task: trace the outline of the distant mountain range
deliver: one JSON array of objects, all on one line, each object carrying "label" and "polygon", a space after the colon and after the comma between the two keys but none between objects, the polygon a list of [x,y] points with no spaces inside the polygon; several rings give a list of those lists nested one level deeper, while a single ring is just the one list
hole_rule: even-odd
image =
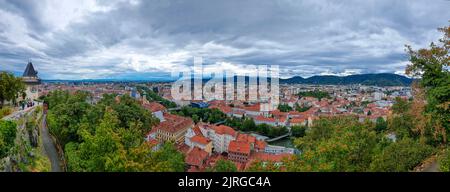
[{"label": "distant mountain range", "polygon": [[291,84],[306,84],[329,85],[341,85],[358,84],[365,85],[388,86],[410,86],[414,79],[409,78],[401,75],[386,73],[381,73],[379,74],[364,74],[344,76],[333,76],[329,75],[323,76],[314,76],[307,78],[303,78],[298,76],[286,79],[280,79],[280,83]]},{"label": "distant mountain range", "polygon": [[[410,86],[414,79],[409,78],[401,75],[386,73],[381,73],[379,74],[365,74],[345,76],[333,76],[329,75],[323,76],[314,76],[307,78],[303,78],[298,76],[286,79],[280,79],[279,82],[283,84],[305,84],[328,85],[342,85],[357,84],[366,85],[389,86]],[[168,79],[160,79],[138,80],[114,79],[87,79],[83,80],[44,80],[44,82],[54,83],[59,82],[82,83],[82,82],[101,83],[108,83],[131,82],[139,83],[148,82],[172,82],[176,80]],[[203,78],[203,82],[209,81],[212,78]],[[248,83],[249,79],[248,76],[244,78]],[[237,76],[234,76],[235,80],[237,80]],[[271,81],[270,77],[267,81]]]}]

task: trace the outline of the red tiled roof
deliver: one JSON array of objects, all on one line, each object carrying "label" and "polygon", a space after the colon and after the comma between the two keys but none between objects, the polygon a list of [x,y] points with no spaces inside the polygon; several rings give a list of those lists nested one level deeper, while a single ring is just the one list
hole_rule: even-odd
[{"label": "red tiled roof", "polygon": [[321,107],[325,107],[329,105],[329,103],[325,100],[324,99],[320,101],[319,104]]},{"label": "red tiled roof", "polygon": [[191,138],[191,142],[200,143],[198,144],[206,145],[211,142],[211,140],[202,136],[197,135]]},{"label": "red tiled roof", "polygon": [[187,155],[188,151],[189,153],[190,147],[184,143],[176,145],[177,150],[184,154],[185,155]]},{"label": "red tiled roof", "polygon": [[251,148],[250,143],[237,141],[231,141],[229,144],[228,148],[228,152],[231,153],[233,152],[238,153],[250,154]]},{"label": "red tiled roof", "polygon": [[298,123],[302,123],[306,121],[308,119],[302,118],[292,118],[290,121],[290,123],[294,123],[294,124]]},{"label": "red tiled roof", "polygon": [[242,142],[255,143],[256,139],[256,137],[246,134],[238,134],[238,135],[236,140]]},{"label": "red tiled roof", "polygon": [[253,153],[250,158],[256,160],[263,161],[280,162],[285,158],[289,158],[293,156],[294,155],[286,153],[282,154],[272,154],[261,152],[255,152],[257,153]]},{"label": "red tiled roof", "polygon": [[210,106],[209,108],[213,109],[217,109],[223,112],[224,113],[231,113],[232,109],[231,107],[224,105],[220,106]]},{"label": "red tiled roof", "polygon": [[267,145],[268,144],[264,141],[258,140],[256,140],[255,145],[255,149],[262,150],[264,150]]},{"label": "red tiled roof", "polygon": [[292,111],[288,112],[290,116],[303,116],[303,113],[296,111]]},{"label": "red tiled roof", "polygon": [[219,106],[226,105],[225,101],[223,100],[212,100],[214,101],[209,101],[209,103],[211,106],[214,105]]},{"label": "red tiled roof", "polygon": [[239,111],[235,110],[237,111],[233,111],[233,114],[242,115],[246,114],[245,113],[244,111]]},{"label": "red tiled roof", "polygon": [[195,135],[203,136],[203,135],[199,127],[199,123],[198,125],[194,126],[192,130],[194,131]]},{"label": "red tiled roof", "polygon": [[274,118],[269,118],[259,115],[254,118],[255,121],[270,122],[276,122],[276,119]]},{"label": "red tiled roof", "polygon": [[282,112],[277,109],[278,110],[271,111],[270,114],[272,114],[272,115],[280,117],[281,116],[286,116],[289,114],[285,112]]},{"label": "red tiled roof", "polygon": [[200,166],[204,165],[203,164],[206,160],[208,156],[208,153],[200,148],[195,147],[190,151],[189,151],[185,158],[185,160],[186,164],[200,167]]},{"label": "red tiled roof", "polygon": [[186,129],[190,126],[194,125],[192,119],[184,117],[174,115],[170,114],[164,114],[164,118],[167,120],[163,122],[161,122],[154,128],[162,130],[162,131],[166,131],[171,133],[175,133],[181,130]]},{"label": "red tiled roof", "polygon": [[229,135],[234,136],[236,135],[236,131],[232,128],[228,126],[222,125],[218,125],[220,126],[211,126],[211,128],[216,132],[214,133],[223,135],[225,134]]},{"label": "red tiled roof", "polygon": [[316,107],[311,107],[310,109],[303,113],[308,114],[312,114],[318,111],[320,109]]},{"label": "red tiled roof", "polygon": [[250,106],[248,106],[244,107],[245,110],[250,111],[260,112],[260,104],[258,103]]},{"label": "red tiled roof", "polygon": [[151,102],[147,104],[143,104],[143,107],[148,110],[152,112],[163,111],[167,109],[162,105],[156,102]]}]

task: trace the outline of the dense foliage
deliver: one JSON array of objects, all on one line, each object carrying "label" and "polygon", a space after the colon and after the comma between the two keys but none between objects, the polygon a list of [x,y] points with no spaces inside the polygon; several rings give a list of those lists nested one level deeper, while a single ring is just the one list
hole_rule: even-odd
[{"label": "dense foliage", "polygon": [[312,91],[302,92],[298,93],[298,96],[303,97],[312,97],[316,98],[320,100],[323,98],[327,98],[327,99],[331,98],[328,92],[326,92],[318,90],[316,90]]},{"label": "dense foliage", "polygon": [[281,127],[277,127],[266,124],[262,124],[256,125],[253,119],[249,118],[239,118],[233,117],[231,118],[227,118],[225,125],[229,126],[241,131],[246,132],[254,132],[265,136],[272,137],[270,138],[276,137],[287,134],[289,131],[286,127],[282,126]]},{"label": "dense foliage", "polygon": [[295,110],[299,112],[303,112],[307,111],[312,107],[310,106],[300,106],[297,102],[294,107],[295,107]]},{"label": "dense foliage", "polygon": [[285,162],[288,171],[336,171],[340,172],[383,171],[406,171],[411,170],[434,152],[433,147],[419,141],[419,139],[412,138],[408,135],[404,135],[401,139],[396,141],[388,138],[386,134],[392,132],[389,128],[381,129],[379,123],[365,122],[359,122],[357,118],[351,117],[335,117],[331,118],[322,118],[314,122],[314,126],[307,130],[305,136],[295,139],[295,144],[302,153],[294,160]]},{"label": "dense foliage", "polygon": [[232,161],[221,159],[219,160],[218,160],[214,166],[210,169],[207,171],[216,172],[237,172],[237,168],[235,164]]},{"label": "dense foliage", "polygon": [[17,126],[15,122],[9,121],[0,120],[0,159],[6,156],[11,148],[14,146],[14,140],[16,136],[16,132]]},{"label": "dense foliage", "polygon": [[278,106],[278,110],[280,110],[282,112],[288,112],[293,110],[294,109],[287,104],[281,104],[279,105]]},{"label": "dense foliage", "polygon": [[261,161],[257,161],[253,163],[246,169],[246,171],[251,172],[278,172],[283,171],[283,166],[281,165],[277,165],[276,163],[270,162]]},{"label": "dense foliage", "polygon": [[4,107],[0,109],[0,118],[2,118],[11,114],[12,113],[12,109],[9,107]]},{"label": "dense foliage", "polygon": [[184,156],[176,150],[173,145],[168,143],[164,145],[157,151],[153,151],[151,146],[144,141],[144,136],[158,120],[152,116],[150,112],[141,107],[138,102],[126,95],[118,97],[115,95],[104,95],[103,99],[94,105],[88,103],[90,96],[83,92],[78,92],[72,95],[67,92],[60,91],[56,91],[49,94],[44,100],[49,103],[48,122],[50,131],[56,138],[58,142],[64,149],[68,171],[78,171],[82,172],[89,171],[184,171]]},{"label": "dense foliage", "polygon": [[450,148],[448,148],[444,151],[443,155],[440,156],[442,157],[439,157],[439,167],[440,171],[446,172],[450,172]]},{"label": "dense foliage", "polygon": [[196,108],[187,106],[183,106],[179,111],[172,113],[179,115],[189,117],[191,117],[195,123],[202,121],[203,122],[213,123],[217,123],[222,121],[227,118],[226,114],[217,109],[201,108]]},{"label": "dense foliage", "polygon": [[175,108],[177,107],[176,103],[173,102],[163,98],[153,91],[146,87],[139,87],[142,93],[146,95],[146,99],[150,101],[154,101],[162,104],[164,107],[169,108]]},{"label": "dense foliage", "polygon": [[25,86],[21,78],[15,77],[13,74],[5,72],[0,72],[0,110],[3,106],[5,101],[11,101],[14,103],[19,96],[25,96]]},{"label": "dense foliage", "polygon": [[305,136],[307,127],[305,126],[291,126],[291,130],[292,136],[297,137],[303,137]]},{"label": "dense foliage", "polygon": [[411,170],[425,159],[432,154],[433,150],[431,146],[422,144],[410,138],[405,138],[401,140],[386,146],[380,153],[376,153],[370,166],[370,171],[386,171],[395,172]]},{"label": "dense foliage", "polygon": [[427,102],[424,112],[433,117],[429,119],[432,125],[428,130],[431,128],[434,133],[437,134],[435,138],[437,142],[447,142],[450,137],[448,133],[450,130],[450,73],[449,69],[450,61],[450,26],[449,26],[439,29],[444,35],[439,41],[439,43],[431,43],[429,47],[417,50],[413,50],[409,45],[407,48],[410,58],[410,63],[406,69],[407,74],[420,78],[420,87],[425,90],[425,98]]}]

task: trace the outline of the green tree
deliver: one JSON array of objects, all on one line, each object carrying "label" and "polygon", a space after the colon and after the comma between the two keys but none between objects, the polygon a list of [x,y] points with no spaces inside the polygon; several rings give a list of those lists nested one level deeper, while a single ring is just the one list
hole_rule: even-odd
[{"label": "green tree", "polygon": [[90,98],[89,94],[85,92],[78,92],[72,95],[64,91],[51,92],[44,100],[49,104],[49,110],[47,118],[50,132],[56,137],[59,143],[63,146],[70,142],[80,142],[80,127],[83,127],[88,130],[93,131],[102,118],[105,112],[105,109],[110,108],[119,114],[117,118],[119,119],[119,123],[118,127],[128,129],[132,126],[139,124],[140,126],[139,133],[142,135],[148,133],[152,126],[158,123],[158,120],[148,111],[139,105],[137,101],[126,95],[119,97],[121,101],[117,102],[115,101],[116,95],[111,95],[105,94],[102,100],[101,99],[97,105],[92,105],[87,102]]},{"label": "green tree", "polygon": [[307,111],[312,107],[310,106],[300,106],[297,102],[295,105],[295,110],[299,112],[303,112]]},{"label": "green tree", "polygon": [[16,134],[17,126],[15,122],[9,121],[0,120],[0,159],[6,156],[10,150],[14,145],[14,140],[16,136]]},{"label": "green tree", "polygon": [[0,119],[4,117],[5,116],[10,115],[12,112],[12,108],[10,107],[4,107],[0,109]]},{"label": "green tree", "polygon": [[293,110],[292,107],[291,107],[287,104],[282,104],[278,105],[278,110],[280,110],[282,112],[288,112]]},{"label": "green tree", "polygon": [[379,137],[377,135],[368,124],[359,123],[357,119],[352,117],[336,117],[332,118],[324,118],[317,120],[312,128],[306,132],[306,136],[295,139],[294,143],[302,152],[300,156],[293,160],[287,162],[287,171],[363,171],[367,170],[371,162],[372,156],[376,148],[377,142]]},{"label": "green tree", "polygon": [[15,103],[17,98],[20,96],[24,95],[25,91],[25,85],[22,81],[22,79],[14,76],[13,74],[5,72],[0,72],[0,110],[3,106],[5,101],[11,101]]},{"label": "green tree", "polygon": [[292,126],[291,128],[292,136],[297,137],[304,137],[306,133],[306,127],[304,126]]},{"label": "green tree", "polygon": [[267,161],[257,161],[253,163],[252,163],[248,169],[245,171],[252,172],[281,172],[282,170],[282,166],[279,166],[274,163],[275,162]]},{"label": "green tree", "polygon": [[[372,156],[376,148],[378,138],[375,132],[370,129],[367,125],[359,123],[356,119],[348,117],[342,118],[320,119],[303,138],[297,138],[294,142],[302,152],[298,158],[292,161],[289,161],[287,166],[289,171],[363,171],[367,170],[371,162]],[[327,127],[332,129],[323,129]]]},{"label": "green tree", "polygon": [[178,171],[184,171],[184,156],[171,144],[164,144],[158,151],[153,151],[151,146],[144,141],[143,135],[147,133],[149,129],[159,121],[143,108],[133,99],[128,96],[121,96],[116,100],[117,95],[111,95],[107,94],[95,105],[89,104],[90,95],[85,92],[79,92],[72,94],[62,91],[55,91],[46,96],[44,100],[49,103],[49,110],[47,118],[50,131],[64,148],[68,170],[80,172],[91,171]]},{"label": "green tree", "polygon": [[160,150],[152,151],[150,146],[144,142],[140,131],[142,124],[134,124],[127,128],[120,127],[120,122],[118,113],[109,108],[106,111],[104,116],[93,132],[86,129],[80,128],[82,143],[71,142],[66,145],[65,152],[69,171],[86,171],[90,172],[95,171],[152,171],[152,172],[159,171],[184,171],[184,156],[171,144],[166,144],[162,146]]},{"label": "green tree", "polygon": [[86,171],[90,172],[95,171],[125,171],[126,154],[124,146],[120,143],[120,137],[116,131],[118,128],[119,121],[115,112],[111,111],[106,113],[100,124],[95,128],[95,132],[91,133],[87,130],[80,130],[83,142],[79,144],[68,144],[69,146],[66,150],[69,170],[74,171]]},{"label": "green tree", "polygon": [[380,133],[386,130],[387,128],[387,122],[383,119],[385,118],[380,117],[379,116],[376,120],[375,130],[379,133]]},{"label": "green tree", "polygon": [[331,97],[328,92],[327,92],[316,90],[313,91],[301,92],[297,94],[301,97],[313,97],[319,99],[317,100],[322,100],[320,99],[325,98],[330,99]]},{"label": "green tree", "polygon": [[122,127],[128,128],[130,125],[130,123],[138,122],[142,122],[143,123],[143,127],[142,134],[144,134],[150,131],[151,127],[157,123],[157,119],[153,117],[149,111],[140,106],[140,105],[136,100],[132,98],[128,95],[124,95],[120,97],[120,102],[113,102],[113,103],[109,105],[113,110],[120,114],[118,117],[120,121],[119,126]]},{"label": "green tree", "polygon": [[195,114],[193,114],[191,118],[192,118],[192,120],[196,123],[198,123],[200,120],[199,116]]},{"label": "green tree", "polygon": [[400,98],[396,98],[396,103],[392,106],[393,114],[388,120],[388,130],[395,132],[397,136],[401,138],[414,136],[413,130],[414,126],[414,119],[410,112],[411,106],[411,102]]},{"label": "green tree", "polygon": [[443,172],[450,172],[450,148],[447,148],[443,154],[439,158],[439,170]]},{"label": "green tree", "polygon": [[396,172],[407,171],[411,170],[416,166],[423,160],[433,153],[433,148],[429,146],[418,142],[409,138],[405,138],[389,145],[385,148],[379,153],[375,154],[373,161],[370,166],[371,171]]},{"label": "green tree", "polygon": [[237,170],[236,165],[232,162],[228,160],[221,159],[217,161],[215,165],[210,171],[215,172],[237,172]]},{"label": "green tree", "polygon": [[226,114],[217,109],[213,109],[205,108],[201,109],[188,106],[185,106],[181,108],[181,109],[177,114],[179,115],[193,118],[194,120],[198,118],[200,120],[205,121],[203,122],[216,123],[222,121],[227,118]]},{"label": "green tree", "polygon": [[145,157],[139,158],[138,159],[142,159],[146,160],[147,169],[144,169],[144,171],[165,172],[183,172],[185,167],[184,159],[184,155],[178,151],[174,145],[170,143],[165,143],[160,150],[151,153],[150,158],[146,159]]},{"label": "green tree", "polygon": [[158,94],[151,90],[147,87],[141,87],[143,86],[137,88],[143,91],[139,91],[142,92],[146,94],[146,98],[150,101],[153,101],[161,103],[161,104],[167,108],[173,108],[177,107],[176,103],[173,102],[163,98],[164,97],[159,96]]},{"label": "green tree", "polygon": [[243,123],[242,128],[243,126],[244,131],[251,131],[255,130],[256,126],[255,122],[252,120],[254,119],[246,118]]},{"label": "green tree", "polygon": [[[68,94],[58,93],[48,98],[50,101],[49,106],[52,106],[48,113],[47,118],[50,133],[54,135],[61,146],[66,146],[64,145],[72,141],[79,141],[79,135],[78,133],[80,125],[85,118],[85,115],[89,113],[90,109],[91,111],[93,107],[84,101],[79,101],[71,97],[76,97]],[[58,103],[60,98],[64,98],[67,100],[60,100],[63,103]]]},{"label": "green tree", "polygon": [[446,134],[450,131],[450,73],[449,68],[450,60],[450,56],[449,52],[450,48],[450,26],[438,29],[445,35],[439,40],[439,43],[431,43],[429,47],[417,50],[413,50],[411,46],[407,46],[407,50],[410,57],[409,59],[411,63],[407,66],[406,73],[409,75],[420,78],[420,85],[425,88],[427,104],[426,112],[432,115],[432,122],[435,130],[438,130],[439,135],[444,143],[450,138],[450,134]]},{"label": "green tree", "polygon": [[396,97],[395,99],[395,103],[392,107],[392,110],[394,114],[400,114],[400,115],[405,113],[409,110],[410,106],[411,105],[409,101],[406,100],[399,97]]}]

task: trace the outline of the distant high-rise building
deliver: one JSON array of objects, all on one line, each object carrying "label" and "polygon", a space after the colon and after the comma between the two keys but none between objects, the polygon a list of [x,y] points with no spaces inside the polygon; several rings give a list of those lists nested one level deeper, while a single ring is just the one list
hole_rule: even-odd
[{"label": "distant high-rise building", "polygon": [[25,100],[33,100],[38,99],[39,95],[38,91],[39,89],[38,88],[41,83],[41,81],[39,77],[37,76],[38,72],[34,69],[33,64],[30,62],[29,62],[22,76],[22,80],[26,85],[26,96]]}]

